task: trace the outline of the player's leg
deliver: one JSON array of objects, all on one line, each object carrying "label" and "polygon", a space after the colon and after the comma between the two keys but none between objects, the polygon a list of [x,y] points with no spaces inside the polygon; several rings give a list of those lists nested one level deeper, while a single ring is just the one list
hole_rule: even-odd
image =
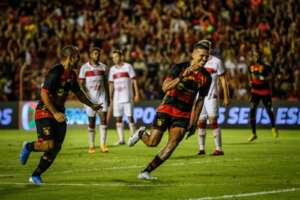
[{"label": "player's leg", "polygon": [[106,144],[107,134],[107,112],[101,112],[100,115],[101,123],[99,127],[100,137],[100,151],[106,153],[104,152],[108,152],[108,148]]},{"label": "player's leg", "polygon": [[20,154],[19,158],[22,165],[24,165],[26,164],[30,154],[32,151],[35,152],[43,152],[47,151],[52,148],[53,148],[54,144],[54,140],[53,142],[51,135],[50,137],[51,125],[49,119],[39,119],[41,120],[36,120],[36,125],[38,137],[38,139],[37,141],[27,142],[28,141],[23,142],[23,147]]},{"label": "player's leg", "polygon": [[275,126],[275,119],[273,110],[272,105],[272,100],[271,95],[266,95],[268,96],[264,96],[262,100],[264,105],[266,109],[268,114],[271,121],[272,131],[273,136],[276,138],[279,136],[279,133],[276,127]]},{"label": "player's leg", "polygon": [[221,130],[219,126],[217,121],[218,117],[218,109],[219,105],[218,100],[217,98],[214,98],[207,100],[207,104],[206,109],[209,117],[210,127],[212,128],[213,132],[215,147],[215,149],[213,153],[211,154],[215,156],[224,155],[224,153],[222,150],[222,139]]},{"label": "player's leg", "polygon": [[154,157],[154,158],[138,176],[139,179],[156,179],[149,174],[158,167],[165,161],[169,158],[178,145],[182,139],[185,133],[185,129],[180,127],[174,127],[169,129],[169,136],[168,141],[166,145],[159,153],[159,154]]},{"label": "player's leg", "polygon": [[[42,131],[39,128],[39,140],[43,142],[42,143],[47,141],[49,140],[53,142],[53,146],[52,146],[46,150],[44,154],[41,158],[39,163],[37,167],[30,178],[29,181],[35,184],[39,185],[43,182],[42,181],[40,176],[52,165],[53,161],[55,158],[61,147],[61,145],[64,139],[66,131],[66,124],[65,122],[61,123],[56,122],[54,119],[49,119],[44,121],[44,124],[49,124],[49,126],[43,126]],[[54,152],[56,153],[51,153]]]},{"label": "player's leg", "polygon": [[113,116],[115,117],[116,121],[116,128],[118,136],[118,143],[117,141],[116,145],[121,145],[125,144],[124,130],[124,126],[122,118],[124,113],[124,105],[121,103],[119,103],[115,101],[113,103]]},{"label": "player's leg", "polygon": [[207,104],[207,99],[205,98],[204,104],[199,117],[198,128],[199,126],[198,133],[198,140],[199,148],[198,155],[204,155],[205,153],[205,146],[206,134],[207,116],[207,112],[206,108]]},{"label": "player's leg", "polygon": [[163,113],[157,113],[153,122],[152,129],[149,131],[144,128],[146,127],[141,127],[129,138],[128,143],[129,146],[134,146],[140,139],[144,142],[143,143],[150,147],[154,147],[158,145],[161,140],[163,132],[166,130],[170,121],[170,117],[167,115]]},{"label": "player's leg", "polygon": [[129,103],[124,104],[124,112],[127,117],[128,117],[129,123],[130,135],[133,135],[135,132],[135,127],[133,115],[133,103],[129,102]]},{"label": "player's leg", "polygon": [[219,126],[218,127],[217,118],[216,116],[211,116],[210,118],[209,116],[210,125],[213,131],[214,138],[215,148],[214,152],[211,154],[215,156],[224,155],[224,152],[222,150],[222,139],[221,130]]},{"label": "player's leg", "polygon": [[96,116],[96,112],[89,107],[87,106],[85,106],[87,115],[88,115],[88,145],[89,143],[88,153],[95,153],[95,128]]},{"label": "player's leg", "polygon": [[250,106],[250,123],[252,131],[252,135],[248,138],[248,141],[251,142],[255,140],[256,138],[257,140],[256,127],[256,112],[258,104],[259,104],[260,98],[258,95],[252,94],[251,93]]}]

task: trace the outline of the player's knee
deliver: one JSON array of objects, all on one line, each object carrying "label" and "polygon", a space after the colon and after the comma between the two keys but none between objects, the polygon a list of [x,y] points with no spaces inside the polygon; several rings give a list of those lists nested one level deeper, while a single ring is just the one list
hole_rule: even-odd
[{"label": "player's knee", "polygon": [[214,129],[218,128],[218,126],[217,119],[215,118],[211,118],[210,121],[210,125],[212,129]]},{"label": "player's knee", "polygon": [[206,120],[200,120],[198,124],[198,127],[201,129],[206,129]]}]

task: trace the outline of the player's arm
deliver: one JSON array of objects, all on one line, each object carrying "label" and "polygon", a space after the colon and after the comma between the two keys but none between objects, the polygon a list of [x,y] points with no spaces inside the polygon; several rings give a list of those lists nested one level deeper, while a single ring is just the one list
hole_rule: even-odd
[{"label": "player's arm", "polygon": [[163,92],[167,92],[167,91],[172,89],[176,87],[176,86],[182,79],[182,77],[178,77],[174,79],[166,78],[163,83],[162,88]]},{"label": "player's arm", "polygon": [[65,121],[65,115],[57,110],[53,104],[49,96],[48,90],[47,90],[43,88],[41,92],[41,99],[42,101],[45,105],[47,109],[48,110],[52,113],[54,118],[55,118],[56,121],[61,122]]},{"label": "player's arm", "polygon": [[229,104],[229,90],[226,77],[225,73],[223,73],[223,74],[219,76],[223,92],[224,100],[224,106],[228,106]]},{"label": "player's arm", "polygon": [[188,129],[188,133],[186,137],[186,139],[187,139],[194,134],[197,127],[197,124],[199,119],[200,113],[202,109],[204,102],[204,97],[197,94],[198,98],[195,101],[193,105],[191,114]]},{"label": "player's arm", "polygon": [[139,89],[138,84],[136,79],[132,79],[133,84],[134,94],[135,94],[134,97],[135,102],[138,102],[140,100]]},{"label": "player's arm", "polygon": [[77,90],[76,92],[74,92],[76,96],[79,100],[81,102],[86,105],[90,107],[94,110],[96,111],[102,108],[102,105],[100,104],[96,104],[92,103],[86,95],[82,90],[83,89],[81,89]]}]

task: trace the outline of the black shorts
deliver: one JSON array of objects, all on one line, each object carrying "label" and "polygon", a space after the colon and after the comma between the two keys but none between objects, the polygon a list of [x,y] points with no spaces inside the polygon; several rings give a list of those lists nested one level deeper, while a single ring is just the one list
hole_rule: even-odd
[{"label": "black shorts", "polygon": [[170,128],[174,127],[178,127],[183,128],[187,130],[189,123],[189,119],[185,118],[177,117],[172,116],[166,113],[157,112],[155,118],[153,122],[153,128],[161,130],[163,132]]},{"label": "black shorts", "polygon": [[58,123],[55,119],[51,118],[43,118],[35,121],[37,130],[38,139],[41,140],[55,140],[53,141],[62,143],[64,140],[66,132],[66,126],[67,128],[66,122]]},{"label": "black shorts", "polygon": [[257,107],[259,104],[261,100],[266,108],[267,107],[271,108],[272,106],[272,99],[271,95],[260,95],[252,93],[251,95],[250,104],[251,108]]}]

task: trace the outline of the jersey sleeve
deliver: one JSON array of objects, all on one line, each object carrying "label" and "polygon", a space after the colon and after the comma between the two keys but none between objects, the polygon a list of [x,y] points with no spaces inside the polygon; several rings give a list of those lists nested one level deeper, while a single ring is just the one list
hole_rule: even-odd
[{"label": "jersey sleeve", "polygon": [[82,65],[79,72],[79,78],[80,80],[84,80],[85,78],[85,73],[86,69],[85,71],[85,65]]},{"label": "jersey sleeve", "polygon": [[49,93],[50,92],[54,92],[55,90],[56,84],[59,79],[59,74],[57,70],[51,69],[53,70],[50,70],[46,77],[44,82],[42,86],[42,91]]},{"label": "jersey sleeve", "polygon": [[136,76],[135,70],[133,69],[132,65],[129,64],[128,66],[129,70],[129,75],[131,79],[134,79]]}]

